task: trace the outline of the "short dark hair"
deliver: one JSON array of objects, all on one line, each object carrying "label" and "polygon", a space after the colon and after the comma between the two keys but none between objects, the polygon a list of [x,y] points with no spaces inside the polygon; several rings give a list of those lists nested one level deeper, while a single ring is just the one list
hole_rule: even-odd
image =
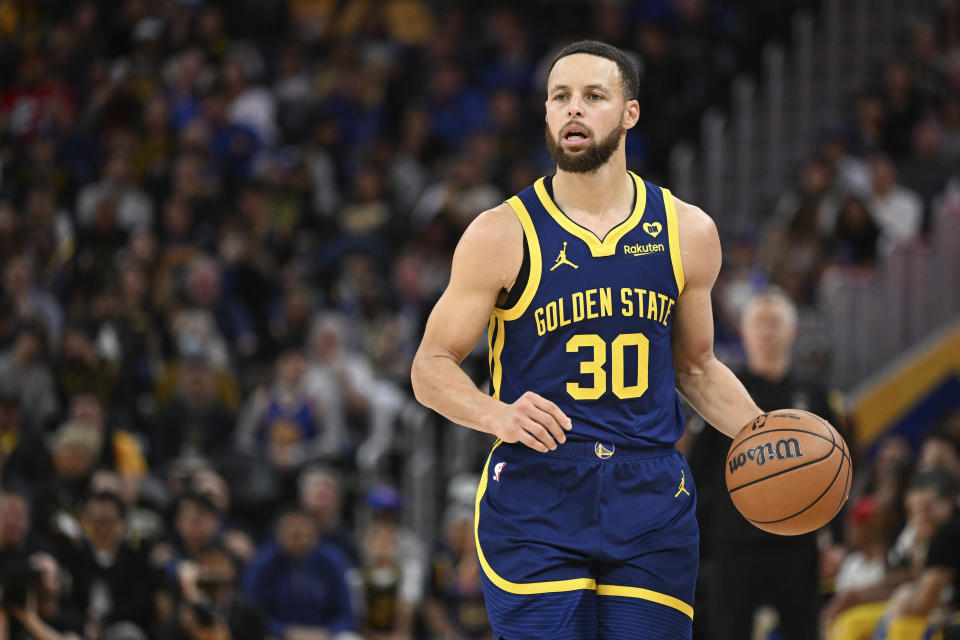
[{"label": "short dark hair", "polygon": [[114,507],[120,519],[123,520],[126,515],[126,506],[122,499],[116,493],[109,491],[94,491],[88,495],[86,502],[87,506],[93,503],[107,503]]},{"label": "short dark hair", "polygon": [[179,497],[176,502],[176,512],[178,512],[187,504],[192,504],[199,507],[203,510],[217,518],[221,518],[223,515],[211,497],[205,493],[198,492],[193,490],[188,490]]},{"label": "short dark hair", "polygon": [[570,44],[559,51],[555,56],[548,71],[548,75],[559,60],[563,58],[574,54],[583,53],[608,59],[616,63],[619,71],[622,91],[626,100],[634,100],[638,98],[639,92],[639,74],[638,67],[631,58],[618,48],[600,41],[592,40],[582,40]]},{"label": "short dark hair", "polygon": [[938,498],[953,500],[960,491],[957,480],[949,472],[938,469],[931,470],[919,473],[913,477],[908,487],[908,491],[919,491],[931,489]]}]

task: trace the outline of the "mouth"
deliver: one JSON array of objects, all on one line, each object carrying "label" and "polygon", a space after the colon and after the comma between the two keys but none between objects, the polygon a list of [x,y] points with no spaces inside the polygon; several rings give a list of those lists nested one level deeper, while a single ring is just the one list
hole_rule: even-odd
[{"label": "mouth", "polygon": [[573,124],[564,128],[561,134],[562,144],[567,147],[580,147],[587,143],[589,136],[587,129],[579,125]]}]

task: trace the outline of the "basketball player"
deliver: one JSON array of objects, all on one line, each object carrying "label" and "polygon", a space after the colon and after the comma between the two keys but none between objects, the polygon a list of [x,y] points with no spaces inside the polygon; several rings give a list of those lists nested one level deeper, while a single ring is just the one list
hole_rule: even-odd
[{"label": "basketball player", "polygon": [[[699,534],[694,514],[696,492],[688,466],[673,445],[685,429],[677,391],[710,423],[731,437],[761,413],[737,378],[714,357],[710,293],[721,263],[717,230],[708,215],[626,170],[624,137],[638,120],[638,71],[616,47],[584,40],[559,51],[547,78],[546,141],[558,171],[480,216],[467,228],[455,252],[449,286],[433,310],[413,366],[412,379],[417,399],[456,423],[497,436],[477,492],[475,530],[486,604],[495,638],[506,640],[546,638],[553,640],[623,639],[676,640],[690,637]],[[487,328],[493,394],[479,392],[459,365]]]}]

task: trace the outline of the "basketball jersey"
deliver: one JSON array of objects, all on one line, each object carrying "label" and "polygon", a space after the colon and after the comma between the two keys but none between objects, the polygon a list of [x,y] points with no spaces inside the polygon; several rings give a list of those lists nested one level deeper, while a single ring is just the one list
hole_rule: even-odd
[{"label": "basketball jersey", "polygon": [[684,283],[679,251],[675,203],[669,190],[647,183],[631,172],[636,188],[635,204],[629,216],[601,239],[566,216],[554,202],[545,177],[507,201],[523,226],[528,277],[518,300],[506,308],[495,307],[489,320],[488,339],[492,395],[511,404],[528,389],[554,402],[573,422],[567,441],[595,442],[600,458],[617,447],[640,448],[673,445],[683,432],[685,421],[675,389],[670,337],[675,305]]}]

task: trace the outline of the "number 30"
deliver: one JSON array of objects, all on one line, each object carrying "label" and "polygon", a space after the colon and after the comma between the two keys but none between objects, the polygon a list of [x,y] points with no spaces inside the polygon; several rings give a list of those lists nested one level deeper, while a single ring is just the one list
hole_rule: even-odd
[{"label": "number 30", "polygon": [[[624,399],[639,398],[648,388],[649,341],[642,333],[618,335],[610,345],[612,365],[612,391],[619,398]],[[593,375],[593,386],[585,387],[575,382],[566,382],[567,392],[576,400],[594,400],[599,398],[607,391],[607,377],[604,368],[607,357],[606,343],[598,334],[579,334],[570,338],[566,344],[566,352],[576,353],[585,348],[592,348],[594,358],[580,362],[580,373]],[[624,378],[624,355],[626,346],[637,346],[637,364],[638,378],[636,385],[626,385]]]}]

